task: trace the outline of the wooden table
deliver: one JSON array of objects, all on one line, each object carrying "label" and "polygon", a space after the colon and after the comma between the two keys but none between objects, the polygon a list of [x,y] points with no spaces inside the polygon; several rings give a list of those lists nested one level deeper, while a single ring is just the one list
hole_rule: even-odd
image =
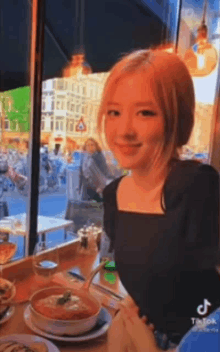
[{"label": "wooden table", "polygon": [[[71,287],[76,284],[68,281],[66,271],[73,267],[78,267],[86,278],[90,274],[94,267],[96,267],[99,262],[99,256],[95,255],[82,255],[78,254],[79,242],[70,242],[72,243],[60,245],[59,252],[61,265],[60,272],[55,275],[51,283],[53,285],[63,285]],[[33,292],[41,288],[45,287],[45,282],[37,280],[32,270],[32,261],[31,256],[17,263],[13,263],[7,266],[4,270],[4,277],[12,280],[16,280],[16,287],[17,291],[15,299],[16,302],[27,300]],[[59,348],[61,352],[76,352],[80,351],[101,352],[107,351],[107,332],[106,334],[94,340],[78,343],[69,343],[50,340]],[[26,325],[23,318],[24,310],[27,304],[28,303],[20,303],[15,306],[16,311],[13,317],[3,325],[0,326],[0,336],[3,336],[18,333],[35,335]],[[117,278],[116,282],[112,284],[105,282],[108,288],[119,294],[124,294],[123,287],[122,287],[117,273],[115,273]],[[109,296],[101,294],[92,287],[90,289],[95,296],[102,301],[103,305],[109,305],[109,302],[115,301]],[[101,272],[95,281],[104,284],[104,273]],[[108,308],[109,312],[113,316],[117,308],[117,301],[114,308]]]}]

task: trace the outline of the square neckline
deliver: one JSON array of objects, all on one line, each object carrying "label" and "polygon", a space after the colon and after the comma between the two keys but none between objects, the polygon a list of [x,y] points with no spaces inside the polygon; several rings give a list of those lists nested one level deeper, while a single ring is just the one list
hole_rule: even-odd
[{"label": "square neckline", "polygon": [[150,212],[144,213],[136,211],[120,210],[118,206],[117,196],[117,192],[119,185],[121,181],[126,175],[124,175],[120,177],[117,183],[115,193],[115,203],[117,212],[123,214],[131,214],[144,216],[157,217],[164,217],[166,216],[166,212],[162,213],[148,213]]}]

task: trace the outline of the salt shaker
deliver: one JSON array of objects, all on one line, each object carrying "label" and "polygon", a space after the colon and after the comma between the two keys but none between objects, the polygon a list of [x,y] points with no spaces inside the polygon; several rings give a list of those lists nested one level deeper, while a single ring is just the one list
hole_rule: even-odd
[{"label": "salt shaker", "polygon": [[97,242],[96,238],[95,227],[93,223],[88,229],[88,236],[89,246],[89,250],[90,254],[94,254],[98,252]]},{"label": "salt shaker", "polygon": [[87,231],[85,226],[84,225],[82,232],[80,244],[80,252],[85,253],[89,252],[88,251],[88,236]]}]

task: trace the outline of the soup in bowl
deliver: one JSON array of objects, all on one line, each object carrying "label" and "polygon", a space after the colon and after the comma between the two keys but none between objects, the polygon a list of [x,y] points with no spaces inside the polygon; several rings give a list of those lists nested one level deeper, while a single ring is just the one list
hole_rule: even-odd
[{"label": "soup in bowl", "polygon": [[30,308],[32,321],[40,329],[53,334],[60,335],[69,335],[73,336],[80,335],[92,329],[96,325],[101,308],[101,305],[96,298],[87,291],[84,292],[82,289],[67,289],[64,287],[51,287],[36,292],[31,298],[31,304]]}]

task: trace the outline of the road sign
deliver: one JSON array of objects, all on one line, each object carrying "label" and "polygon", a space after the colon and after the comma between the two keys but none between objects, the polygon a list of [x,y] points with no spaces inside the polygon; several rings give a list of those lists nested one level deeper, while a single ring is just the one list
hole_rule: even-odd
[{"label": "road sign", "polygon": [[87,127],[85,123],[84,122],[83,118],[82,117],[76,125],[76,132],[85,132],[87,129]]}]

